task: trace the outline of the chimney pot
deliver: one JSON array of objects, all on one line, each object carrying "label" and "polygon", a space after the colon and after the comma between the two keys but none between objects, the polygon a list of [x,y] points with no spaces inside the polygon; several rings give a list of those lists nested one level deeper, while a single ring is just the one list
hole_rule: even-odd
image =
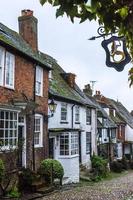
[{"label": "chimney pot", "polygon": [[24,16],[33,16],[33,11],[29,9],[25,9],[21,11],[21,15]]}]

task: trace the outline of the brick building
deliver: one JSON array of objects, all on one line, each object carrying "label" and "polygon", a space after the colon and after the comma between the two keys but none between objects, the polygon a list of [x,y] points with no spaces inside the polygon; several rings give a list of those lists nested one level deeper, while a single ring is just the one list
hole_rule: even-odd
[{"label": "brick building", "polygon": [[[20,17],[18,18],[19,24],[19,33],[15,32],[4,25],[0,23],[0,148],[1,152],[0,154],[0,158],[4,157],[5,160],[8,156],[10,147],[15,148],[22,137],[23,141],[23,148],[19,151],[18,162],[20,166],[28,167],[36,170],[41,160],[48,156],[48,141],[47,120],[44,120],[47,115],[48,109],[48,74],[51,67],[46,61],[42,53],[38,49],[37,23],[37,19],[33,15],[33,11],[29,10],[23,10]],[[2,153],[4,149],[4,154]]]}]

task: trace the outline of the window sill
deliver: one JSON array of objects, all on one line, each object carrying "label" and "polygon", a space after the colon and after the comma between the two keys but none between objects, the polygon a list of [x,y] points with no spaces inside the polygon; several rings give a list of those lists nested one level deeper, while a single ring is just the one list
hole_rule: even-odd
[{"label": "window sill", "polygon": [[59,157],[57,158],[62,159],[70,159],[74,158],[79,157],[79,154],[74,154],[76,155],[59,155]]},{"label": "window sill", "polygon": [[42,145],[34,145],[34,148],[42,148],[44,146]]},{"label": "window sill", "polygon": [[91,125],[91,123],[87,122],[86,121],[86,125]]},{"label": "window sill", "polygon": [[80,124],[80,122],[75,122],[75,124]]},{"label": "window sill", "polygon": [[13,87],[8,86],[4,85],[6,86],[3,85],[3,87],[5,87],[7,89],[11,90],[15,90],[15,88]]},{"label": "window sill", "polygon": [[43,97],[43,95],[41,94],[34,94],[39,97]]},{"label": "window sill", "polygon": [[60,121],[61,124],[68,124],[70,122],[64,121]]}]

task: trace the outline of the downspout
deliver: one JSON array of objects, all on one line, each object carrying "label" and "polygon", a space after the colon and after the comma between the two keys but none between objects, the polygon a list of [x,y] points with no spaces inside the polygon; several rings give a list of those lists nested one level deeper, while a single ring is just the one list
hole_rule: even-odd
[{"label": "downspout", "polygon": [[74,103],[71,108],[72,109],[72,113],[71,124],[71,128],[73,128],[74,116],[74,110],[73,109],[75,105]]},{"label": "downspout", "polygon": [[[33,133],[32,144],[32,153],[33,167],[33,171],[35,171],[35,154],[34,141],[34,137],[35,123],[35,108],[33,109],[34,123]],[[33,97],[33,101],[35,104],[36,98],[36,65],[34,65],[34,84]]]}]

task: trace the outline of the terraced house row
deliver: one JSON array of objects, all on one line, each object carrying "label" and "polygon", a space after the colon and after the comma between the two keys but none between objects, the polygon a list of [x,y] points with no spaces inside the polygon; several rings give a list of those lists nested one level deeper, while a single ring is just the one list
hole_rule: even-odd
[{"label": "terraced house row", "polygon": [[[73,182],[79,182],[80,165],[83,165],[91,169],[91,155],[97,154],[109,159],[109,161],[116,159],[120,159],[125,155],[128,159],[132,159],[133,153],[133,117],[121,103],[105,97],[98,91],[92,97],[92,91],[89,84],[85,86],[83,91],[79,88],[75,81],[76,77],[73,73],[64,71],[54,58],[39,51],[38,46],[37,20],[33,15],[33,11],[29,10],[23,10],[18,20],[19,24],[19,33],[15,32],[4,25],[0,23],[0,152],[0,157],[6,162],[8,168],[8,157],[11,155],[10,148],[15,149],[21,140],[23,141],[23,149],[20,149],[15,165],[10,166],[13,168],[24,167],[37,170],[42,159],[48,158],[48,157],[59,160],[62,164],[65,172],[64,179],[64,183]],[[56,106],[55,114],[50,106],[53,106],[53,101]],[[48,104],[51,109],[48,111]]]}]

